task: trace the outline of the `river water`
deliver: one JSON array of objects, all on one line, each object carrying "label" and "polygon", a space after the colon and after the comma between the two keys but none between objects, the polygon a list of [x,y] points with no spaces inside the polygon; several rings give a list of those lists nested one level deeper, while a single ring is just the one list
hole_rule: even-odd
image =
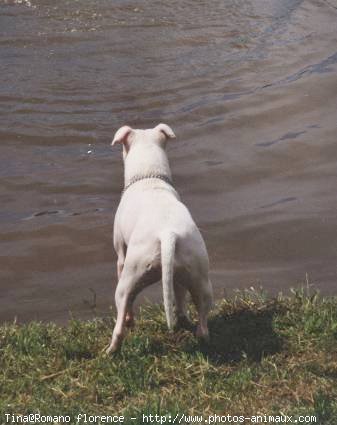
[{"label": "river water", "polygon": [[[331,0],[212,0],[148,1],[110,0],[0,0],[0,291],[0,320],[46,320],[65,321],[71,315],[83,318],[105,313],[113,303],[116,269],[111,237],[113,218],[123,185],[121,151],[109,146],[114,133],[124,123],[139,128],[150,128],[163,121],[172,127],[178,137],[168,147],[175,185],[201,229],[209,250],[212,280],[218,296],[236,289],[262,285],[271,295],[307,281],[326,293],[337,293],[337,198],[336,193],[337,131],[337,0]],[[156,301],[162,292],[159,285],[147,289],[145,296]]]}]

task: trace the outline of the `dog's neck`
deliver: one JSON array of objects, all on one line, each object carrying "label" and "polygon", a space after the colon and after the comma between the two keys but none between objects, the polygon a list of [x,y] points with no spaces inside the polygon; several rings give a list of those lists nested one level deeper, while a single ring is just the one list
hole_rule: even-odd
[{"label": "dog's neck", "polygon": [[127,187],[135,179],[139,179],[140,177],[157,176],[171,181],[171,173],[170,168],[166,154],[164,150],[158,146],[150,149],[131,149],[124,161],[124,187]]},{"label": "dog's neck", "polygon": [[124,188],[122,192],[122,197],[123,195],[127,189],[135,183],[141,180],[150,179],[154,179],[161,180],[170,185],[173,186],[173,184],[170,178],[164,175],[154,174],[149,174],[151,175],[136,176],[132,178],[126,186],[124,186]]}]

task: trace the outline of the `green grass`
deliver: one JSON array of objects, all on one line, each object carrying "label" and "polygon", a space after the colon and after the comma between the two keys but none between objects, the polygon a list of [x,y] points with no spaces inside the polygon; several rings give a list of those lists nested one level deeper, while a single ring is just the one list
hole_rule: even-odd
[{"label": "green grass", "polygon": [[[67,327],[33,322],[26,325],[8,324],[0,326],[0,424],[5,423],[4,413],[22,414],[39,413],[46,415],[76,415],[81,412],[93,415],[125,415],[125,423],[142,424],[141,414],[164,415],[182,413],[189,415],[235,414],[248,416],[253,415],[315,415],[319,425],[337,425],[337,298],[322,298],[317,295],[307,295],[304,290],[296,291],[289,297],[281,296],[271,300],[255,290],[243,292],[232,299],[219,301],[209,320],[211,340],[208,345],[200,343],[191,331],[181,330],[174,333],[168,333],[162,308],[155,305],[142,308],[134,330],[129,332],[119,353],[109,356],[105,355],[104,350],[109,342],[114,323],[112,319],[98,319],[88,322],[72,320]],[[139,418],[131,421],[131,416]]]}]

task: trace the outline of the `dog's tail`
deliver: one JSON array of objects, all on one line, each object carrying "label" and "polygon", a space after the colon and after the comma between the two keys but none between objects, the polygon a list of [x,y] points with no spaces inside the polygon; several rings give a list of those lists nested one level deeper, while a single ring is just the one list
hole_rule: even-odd
[{"label": "dog's tail", "polygon": [[173,285],[174,265],[175,251],[176,239],[176,235],[172,232],[164,232],[161,236],[161,252],[162,274],[163,293],[164,305],[166,316],[167,324],[169,329],[172,330],[174,323],[174,314],[173,310],[174,300],[174,289]]}]

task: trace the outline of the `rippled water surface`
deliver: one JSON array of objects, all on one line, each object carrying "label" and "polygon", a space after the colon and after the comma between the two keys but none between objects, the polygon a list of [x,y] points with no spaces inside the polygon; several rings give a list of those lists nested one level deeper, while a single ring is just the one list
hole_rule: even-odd
[{"label": "rippled water surface", "polygon": [[[192,1],[66,0],[0,0],[0,291],[0,320],[11,320],[16,316],[22,321],[34,318],[62,321],[69,317],[69,310],[79,317],[90,317],[95,305],[99,313],[106,312],[113,301],[115,262],[111,239],[113,218],[123,184],[121,152],[109,146],[114,132],[124,123],[144,129],[166,121],[178,135],[168,148],[176,187],[202,230],[210,255],[213,282],[218,295],[235,288],[263,285],[270,292],[283,291],[308,279],[326,293],[337,293],[337,219],[336,173],[337,148],[337,1],[265,0]],[[157,299],[161,291],[158,285],[147,290],[146,296]]]}]

